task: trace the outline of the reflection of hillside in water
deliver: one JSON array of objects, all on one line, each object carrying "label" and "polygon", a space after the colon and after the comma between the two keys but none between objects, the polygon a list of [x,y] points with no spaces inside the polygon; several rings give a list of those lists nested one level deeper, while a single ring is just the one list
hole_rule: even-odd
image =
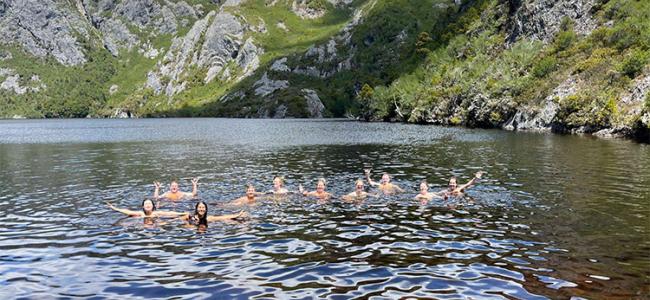
[{"label": "reflection of hillside in water", "polygon": [[[374,295],[392,298],[404,296],[447,298],[471,297],[562,298],[577,296],[592,298],[628,298],[643,290],[648,273],[648,208],[650,152],[648,147],[627,142],[588,139],[579,137],[402,125],[331,122],[236,120],[238,131],[227,120],[142,120],[146,125],[133,128],[98,126],[85,130],[75,121],[73,132],[89,136],[68,136],[66,132],[29,143],[0,144],[0,209],[4,214],[0,222],[0,272],[8,285],[2,293],[48,297],[96,293],[107,297],[132,296],[151,297],[189,294],[271,298],[301,297],[368,297]],[[312,191],[319,176],[328,179],[328,191],[340,196],[353,190],[353,181],[363,176],[363,169],[372,167],[375,180],[388,171],[395,182],[409,192],[402,195],[370,199],[357,206],[337,202],[318,205],[315,200],[293,196],[283,201],[268,202],[249,210],[254,217],[248,223],[212,224],[205,235],[184,228],[176,221],[151,226],[133,218],[118,222],[121,216],[107,210],[102,201],[109,200],[120,207],[137,208],[144,197],[153,195],[152,181],[179,178],[182,189],[190,189],[189,177],[200,176],[200,198],[216,205],[243,195],[247,181],[255,184],[258,191],[270,190],[274,176],[285,176],[289,190],[296,190],[299,183]],[[450,175],[457,175],[461,184],[479,170],[488,171],[483,180],[466,194],[455,211],[438,202],[422,207],[412,199],[421,180],[426,179],[435,190],[444,188]],[[165,203],[163,209],[189,211],[194,202]],[[210,205],[211,215],[237,210]],[[139,132],[142,128],[155,131],[150,135]],[[79,271],[89,275],[79,279]]]}]

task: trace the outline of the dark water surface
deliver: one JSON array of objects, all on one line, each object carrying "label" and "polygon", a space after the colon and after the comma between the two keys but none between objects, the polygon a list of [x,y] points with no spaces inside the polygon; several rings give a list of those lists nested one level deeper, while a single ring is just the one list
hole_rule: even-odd
[{"label": "dark water surface", "polygon": [[[130,299],[159,297],[245,299],[359,298],[516,299],[646,299],[650,291],[650,146],[619,140],[603,140],[583,137],[393,124],[374,124],[337,121],[189,119],[140,120],[74,120],[0,121],[0,298],[63,298],[86,297]],[[210,203],[210,214],[232,213],[236,210],[216,206],[244,194],[246,182],[254,182],[260,191],[270,189],[274,175],[285,175],[289,189],[296,189],[300,183],[312,189],[318,176],[328,178],[328,190],[339,196],[350,191],[365,167],[373,167],[376,180],[384,170],[394,175],[394,181],[408,191],[403,195],[369,200],[357,206],[336,201],[325,204],[296,196],[250,208],[251,220],[237,223],[212,223],[204,234],[171,219],[151,226],[108,209],[102,201],[109,200],[119,207],[138,209],[143,198],[153,193],[153,180],[166,182],[179,177],[182,189],[190,189],[189,177],[200,176],[200,198]],[[435,203],[424,206],[413,200],[419,180],[426,179],[437,189],[443,188],[450,175],[457,175],[462,183],[480,169],[487,172],[483,180],[452,208]],[[193,200],[165,204],[162,209],[189,211],[194,204]]]}]

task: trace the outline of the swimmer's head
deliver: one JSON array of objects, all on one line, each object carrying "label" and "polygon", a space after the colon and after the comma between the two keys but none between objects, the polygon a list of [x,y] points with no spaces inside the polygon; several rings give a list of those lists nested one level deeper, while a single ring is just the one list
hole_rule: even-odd
[{"label": "swimmer's head", "polygon": [[248,184],[247,187],[246,192],[246,196],[249,198],[253,198],[255,195],[255,188],[252,184]]},{"label": "swimmer's head", "polygon": [[283,178],[278,176],[273,179],[274,188],[277,189],[282,188],[284,184],[284,180]]},{"label": "swimmer's head", "polygon": [[453,190],[457,188],[457,180],[455,176],[453,176],[449,179],[448,186],[449,190]]},{"label": "swimmer's head", "polygon": [[355,190],[358,191],[363,191],[364,187],[364,183],[363,180],[359,179],[355,182]]},{"label": "swimmer's head", "polygon": [[198,225],[203,225],[207,226],[208,207],[206,203],[202,201],[200,201],[196,204],[195,209],[195,215],[198,217],[199,223]]},{"label": "swimmer's head", "polygon": [[174,193],[178,192],[179,188],[179,186],[177,182],[177,180],[176,182],[175,180],[170,183],[170,192]]},{"label": "swimmer's head", "polygon": [[156,210],[155,203],[150,199],[144,199],[142,203],[142,207],[144,214],[148,216],[149,215],[154,211]]},{"label": "swimmer's head", "polygon": [[383,173],[381,180],[382,185],[383,184],[385,184],[389,183],[391,179],[390,180],[390,175],[387,173]]},{"label": "swimmer's head", "polygon": [[427,193],[429,188],[428,185],[427,181],[425,180],[423,180],[420,184],[419,189],[420,187],[420,191],[422,194],[426,194]]},{"label": "swimmer's head", "polygon": [[326,182],[324,178],[320,178],[317,183],[317,187],[316,188],[317,192],[322,192],[324,191],[326,186]]}]

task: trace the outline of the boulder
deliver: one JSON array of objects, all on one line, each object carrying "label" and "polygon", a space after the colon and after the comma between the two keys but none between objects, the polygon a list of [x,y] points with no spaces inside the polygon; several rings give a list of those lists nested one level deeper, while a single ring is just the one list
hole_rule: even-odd
[{"label": "boulder", "polygon": [[325,108],[316,91],[309,89],[302,89],[301,92],[305,95],[303,95],[306,101],[307,106],[307,110],[311,118],[323,118],[323,112]]},{"label": "boulder", "polygon": [[286,57],[283,57],[273,62],[270,68],[270,70],[280,72],[289,72],[292,70],[286,65],[287,59]]},{"label": "boulder", "polygon": [[20,95],[25,94],[27,91],[27,87],[22,87],[20,84],[20,75],[16,74],[15,75],[11,75],[6,78],[0,85],[0,89],[8,90]]},{"label": "boulder", "polygon": [[271,94],[277,90],[289,88],[289,82],[286,80],[272,80],[268,78],[268,74],[265,72],[260,80],[256,81],[253,86],[255,89],[254,91],[255,95],[264,97]]}]

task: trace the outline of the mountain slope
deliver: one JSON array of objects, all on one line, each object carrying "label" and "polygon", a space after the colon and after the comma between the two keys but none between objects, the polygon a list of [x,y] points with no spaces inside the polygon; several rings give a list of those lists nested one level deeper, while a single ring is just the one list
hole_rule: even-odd
[{"label": "mountain slope", "polygon": [[1,117],[174,116],[297,117],[352,116],[367,119],[488,127],[598,133],[602,135],[633,135],[646,140],[650,119],[648,93],[650,78],[648,69],[650,32],[647,1],[623,0],[454,0],[229,0],[225,1],[117,0],[19,1],[11,0],[0,3],[0,113]]}]

